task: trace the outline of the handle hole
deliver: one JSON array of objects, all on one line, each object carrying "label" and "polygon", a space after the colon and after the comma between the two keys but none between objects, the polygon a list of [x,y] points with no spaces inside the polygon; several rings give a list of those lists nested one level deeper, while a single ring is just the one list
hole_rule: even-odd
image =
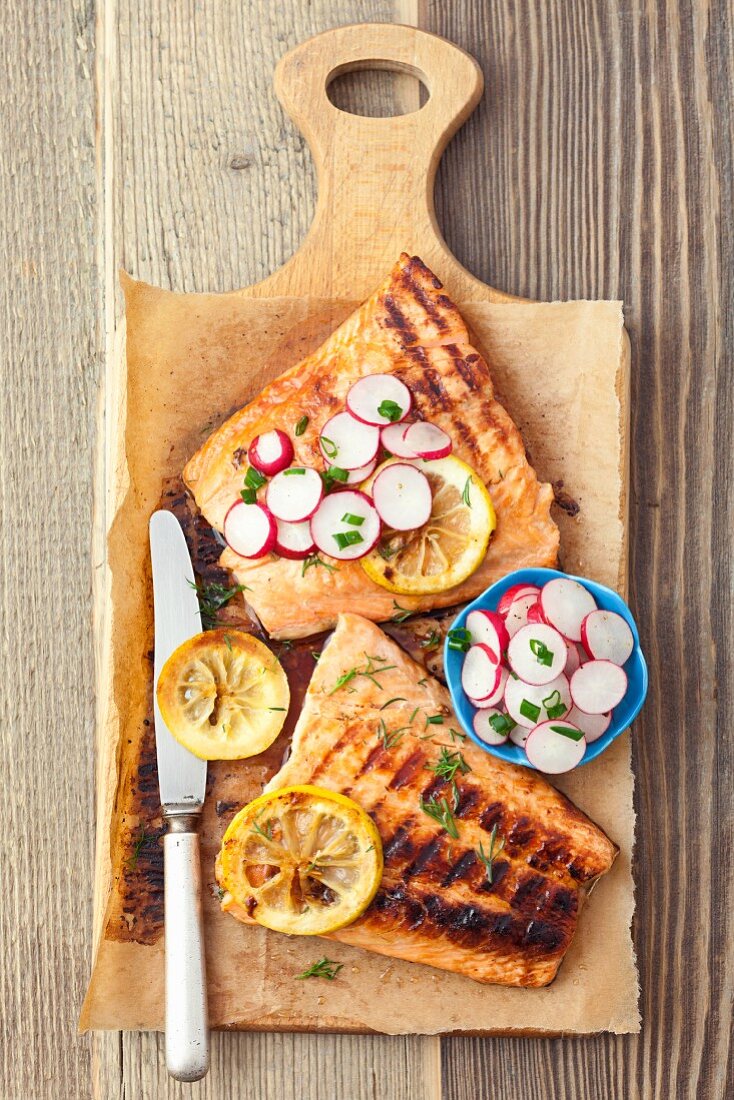
[{"label": "handle hole", "polygon": [[327,79],[327,94],[330,101],[337,109],[345,113],[367,117],[393,117],[417,112],[427,103],[430,95],[423,73],[413,67],[392,62],[375,60],[349,63],[332,70]]}]

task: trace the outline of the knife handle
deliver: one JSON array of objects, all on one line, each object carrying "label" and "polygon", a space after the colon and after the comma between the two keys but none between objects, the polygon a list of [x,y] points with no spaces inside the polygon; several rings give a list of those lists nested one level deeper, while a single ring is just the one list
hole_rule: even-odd
[{"label": "knife handle", "polygon": [[166,1058],[168,1072],[177,1080],[192,1081],[202,1079],[209,1067],[209,1041],[205,959],[202,930],[201,877],[198,834],[195,830],[198,815],[169,818],[169,831],[164,837],[165,1004]]}]

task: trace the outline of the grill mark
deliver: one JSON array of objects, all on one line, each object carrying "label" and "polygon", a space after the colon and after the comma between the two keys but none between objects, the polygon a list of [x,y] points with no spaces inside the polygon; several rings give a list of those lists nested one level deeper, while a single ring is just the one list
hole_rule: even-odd
[{"label": "grill mark", "polygon": [[313,773],[314,778],[320,775],[324,774],[333,758],[347,745],[354,740],[354,735],[353,726],[349,725],[339,739],[330,746],[322,758],[315,767]]},{"label": "grill mark", "polygon": [[383,842],[383,856],[385,861],[395,861],[403,856],[412,857],[415,849],[410,833],[415,824],[415,819],[411,816],[400,824],[390,839]]},{"label": "grill mark", "polygon": [[476,865],[477,861],[476,855],[473,849],[469,849],[453,864],[441,882],[441,886],[445,888],[450,886],[459,879],[468,880],[467,872]]},{"label": "grill mark", "polygon": [[[434,413],[437,407],[444,411],[453,411],[453,403],[443,385],[440,373],[434,368],[425,367],[419,375],[410,375],[410,387],[414,397],[421,397],[426,400]],[[420,419],[426,419],[422,415]]]},{"label": "grill mark", "polygon": [[481,796],[480,790],[476,787],[472,785],[462,787],[459,792],[459,800],[458,805],[454,813],[454,817],[464,818],[475,807]]},{"label": "grill mark", "polygon": [[405,288],[422,308],[429,320],[441,334],[450,328],[446,318],[442,314],[434,297],[428,294],[419,281],[415,278],[412,267],[407,267],[401,272],[400,279]]},{"label": "grill mark", "polygon": [[410,342],[415,342],[417,339],[417,333],[405,316],[391,294],[384,295],[383,303],[389,317],[384,323],[389,327],[395,329],[400,335],[401,341],[405,343]]},{"label": "grill mark", "polygon": [[434,857],[439,854],[443,845],[443,839],[441,833],[426,843],[419,849],[412,862],[403,870],[402,875],[403,880],[405,881],[424,870]]},{"label": "grill mark", "polygon": [[495,825],[499,827],[503,818],[504,808],[504,804],[500,802],[495,802],[488,805],[481,814],[479,818],[479,825],[487,832],[491,832]]},{"label": "grill mark", "polygon": [[389,785],[391,789],[398,790],[404,786],[410,784],[421,767],[425,759],[424,753],[420,750],[415,750],[404,762],[396,772]]},{"label": "grill mark", "polygon": [[465,358],[458,354],[454,359],[454,365],[470,393],[474,393],[483,388],[486,384],[486,379],[479,378],[479,371],[474,368],[474,363],[480,358],[477,356],[470,356]]},{"label": "grill mark", "polygon": [[358,778],[374,767],[377,761],[382,755],[384,753],[384,749],[383,745],[379,743],[372,748],[363,762],[357,774],[356,778]]}]

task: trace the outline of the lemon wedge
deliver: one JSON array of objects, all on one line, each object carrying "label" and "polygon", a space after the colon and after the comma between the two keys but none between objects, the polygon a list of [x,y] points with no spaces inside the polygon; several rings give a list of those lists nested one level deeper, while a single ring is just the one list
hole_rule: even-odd
[{"label": "lemon wedge", "polygon": [[[485,556],[490,536],[496,525],[496,516],[490,496],[481,478],[469,465],[452,455],[431,461],[414,460],[410,463],[427,475],[432,491],[432,510],[428,522],[416,530],[400,532],[385,528],[375,549],[361,560],[362,567],[372,580],[394,593],[416,595],[439,593],[458,585],[474,572]],[[406,459],[391,459],[379,466],[361,488],[368,495],[376,477],[386,466]]]},{"label": "lemon wedge", "polygon": [[162,668],[157,685],[157,701],[166,726],[177,740],[196,756],[208,760],[246,758],[262,752],[275,740],[283,726],[289,705],[289,686],[284,670],[275,656],[264,644],[250,634],[230,629],[216,629],[193,636],[176,649]]},{"label": "lemon wedge", "polygon": [[353,800],[336,792],[308,785],[286,787],[260,796],[241,810],[226,829],[217,863],[217,879],[225,892],[222,908],[241,907],[257,923],[279,932],[301,935],[324,935],[355,921],[371,903],[381,880],[383,865],[382,847],[378,831],[369,815]]}]

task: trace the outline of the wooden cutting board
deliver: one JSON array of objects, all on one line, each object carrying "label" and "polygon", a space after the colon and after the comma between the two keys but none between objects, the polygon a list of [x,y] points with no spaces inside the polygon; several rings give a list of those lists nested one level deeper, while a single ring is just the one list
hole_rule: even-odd
[{"label": "wooden cutting board", "polygon": [[[574,334],[572,362],[599,337],[599,316],[590,303],[551,306],[523,303],[478,281],[451,255],[436,224],[432,190],[441,151],[481,98],[483,78],[476,62],[456,46],[417,29],[389,24],[342,27],[305,42],[283,58],[274,74],[277,95],[308,141],[317,167],[319,195],[314,224],[298,252],[281,269],[257,285],[223,295],[179,295],[136,284],[129,337],[149,349],[146,372],[127,373],[124,326],[107,369],[96,525],[102,569],[95,593],[98,652],[98,825],[95,894],[97,949],[94,973],[82,1016],[84,1027],[144,1028],[161,1026],[160,860],[157,845],[157,792],[148,715],[152,678],[144,655],[152,642],[146,523],[164,487],[214,426],[319,343],[383,279],[402,250],[417,254],[433,269],[462,310],[528,443],[541,477],[572,486],[578,499],[557,514],[566,564],[624,589],[626,582],[627,432],[629,417],[629,344],[620,333],[618,355],[574,372],[565,363],[563,340]],[[214,897],[205,898],[207,921],[218,929],[209,967],[215,986],[214,1025],[282,1030],[540,1032],[636,1029],[636,980],[630,945],[632,812],[628,737],[604,756],[604,772],[585,767],[559,784],[621,844],[622,856],[597,892],[623,899],[605,935],[624,956],[624,1011],[604,1010],[605,990],[590,940],[591,912],[582,916],[582,932],[553,987],[538,994],[479,987],[465,979],[379,958],[329,944],[329,955],[354,961],[325,1006],[316,983],[293,983],[304,956],[299,943],[258,929],[244,929],[220,914]],[[377,67],[418,75],[430,94],[424,106],[400,117],[376,118],[349,115],[330,103],[328,83],[342,72]],[[217,816],[233,784],[241,801],[252,796],[213,767],[204,827],[204,856],[207,867],[227,819]],[[546,427],[548,393],[561,424],[575,428]],[[263,767],[252,763],[253,794],[264,777]],[[611,328],[620,311],[611,304],[605,316]],[[602,921],[605,902],[590,901]],[[470,1020],[463,1011],[469,998],[475,1007]],[[156,912],[156,921],[146,927],[145,911]],[[141,856],[135,839],[149,835]],[[593,983],[584,976],[590,966],[598,972]],[[413,1007],[406,1008],[402,990],[409,990]],[[244,988],[237,976],[247,972],[251,982]]]}]

